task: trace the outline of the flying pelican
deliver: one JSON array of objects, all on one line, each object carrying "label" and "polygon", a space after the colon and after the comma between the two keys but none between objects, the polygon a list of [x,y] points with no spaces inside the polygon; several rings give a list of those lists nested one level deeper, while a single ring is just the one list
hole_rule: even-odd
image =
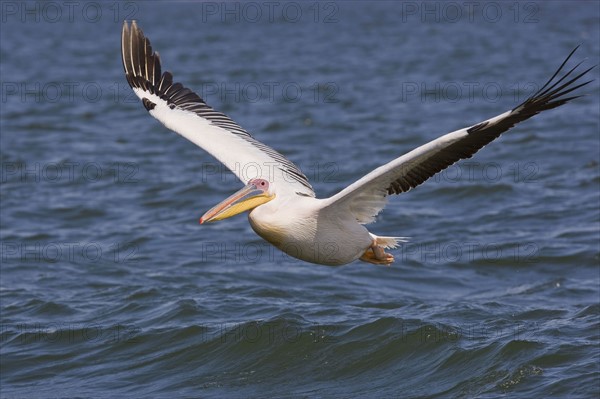
[{"label": "flying pelican", "polygon": [[557,107],[580,96],[564,97],[569,93],[591,82],[580,83],[579,79],[594,67],[572,76],[581,62],[560,77],[558,75],[577,48],[573,50],[546,84],[530,97],[513,109],[487,120],[442,136],[374,170],[330,198],[318,200],[307,178],[299,168],[277,151],[258,141],[229,117],[211,108],[195,93],[179,83],[174,83],[171,72],[161,73],[161,64],[158,52],[153,52],[150,42],[134,21],[129,25],[125,20],[122,31],[122,59],[127,81],[148,112],[170,129],[181,135],[208,152],[228,168],[246,185],[240,190],[206,212],[200,219],[200,223],[222,220],[248,210],[249,224],[259,236],[289,255],[308,262],[327,265],[343,265],[358,259],[375,264],[390,265],[395,258],[384,250],[396,247],[403,237],[382,237],[370,233],[364,225],[370,223],[383,208],[389,195],[407,192],[442,170],[462,159],[469,158],[483,147],[517,124],[543,111]]}]

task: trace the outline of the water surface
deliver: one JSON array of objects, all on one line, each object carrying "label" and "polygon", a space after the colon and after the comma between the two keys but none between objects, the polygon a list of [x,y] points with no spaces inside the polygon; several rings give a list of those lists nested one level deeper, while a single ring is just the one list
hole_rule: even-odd
[{"label": "water surface", "polygon": [[582,44],[574,58],[591,65],[599,63],[599,10],[596,3],[555,2],[479,3],[470,10],[460,3],[379,2],[277,3],[78,3],[71,14],[62,3],[26,3],[33,13],[19,3],[3,2],[0,49],[2,82],[1,137],[1,389],[1,397],[157,397],[172,396],[231,397],[596,397],[599,393],[599,183],[599,106],[597,81],[585,89],[589,95],[518,126],[469,160],[451,168],[412,192],[394,198],[370,228],[375,234],[409,236],[412,240],[394,252],[397,260],[391,269],[358,262],[337,269],[307,264],[279,252],[255,236],[244,216],[209,225],[198,225],[201,214],[242,185],[210,157],[151,118],[126,85],[120,59],[121,20],[135,18],[161,55],[164,69],[242,125],[257,138],[282,152],[303,169],[320,197],[332,195],[372,169],[444,133],[473,124],[511,108],[546,81],[574,46]]}]

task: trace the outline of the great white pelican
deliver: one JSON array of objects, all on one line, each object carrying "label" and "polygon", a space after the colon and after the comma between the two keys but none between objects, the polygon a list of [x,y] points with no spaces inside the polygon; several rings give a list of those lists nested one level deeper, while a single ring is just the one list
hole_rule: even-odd
[{"label": "great white pelican", "polygon": [[[122,31],[122,59],[127,81],[148,112],[167,127],[199,146],[226,166],[246,185],[240,190],[206,212],[200,219],[200,223],[222,220],[248,210],[249,224],[259,236],[289,255],[308,262],[327,265],[343,265],[358,259],[375,264],[390,265],[395,258],[384,250],[396,247],[404,238],[378,236],[369,232],[366,227],[384,207],[388,196],[407,192],[461,159],[468,158],[516,124],[544,111],[561,105],[580,96],[568,94],[592,81],[580,83],[579,79],[594,67],[578,72],[574,72],[581,62],[560,77],[560,73],[577,48],[573,50],[550,79],[536,93],[514,108],[495,117],[437,138],[374,170],[330,198],[317,199],[309,181],[299,168],[277,151],[258,141],[229,117],[209,107],[201,97],[179,83],[174,83],[171,72],[162,73],[159,54],[153,51],[150,43],[134,20],[130,26],[125,20]],[[260,167],[247,168],[238,166],[250,164]]]}]

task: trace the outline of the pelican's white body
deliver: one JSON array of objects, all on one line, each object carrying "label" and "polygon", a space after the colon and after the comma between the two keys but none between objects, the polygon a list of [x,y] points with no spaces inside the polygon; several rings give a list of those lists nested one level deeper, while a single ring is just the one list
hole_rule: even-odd
[{"label": "pelican's white body", "polygon": [[256,208],[250,212],[248,218],[253,229],[257,234],[270,243],[291,256],[308,262],[333,266],[346,264],[360,258],[373,243],[374,238],[363,225],[359,224],[354,216],[347,212],[334,211],[326,206],[327,200],[295,195],[291,197],[279,197]]}]

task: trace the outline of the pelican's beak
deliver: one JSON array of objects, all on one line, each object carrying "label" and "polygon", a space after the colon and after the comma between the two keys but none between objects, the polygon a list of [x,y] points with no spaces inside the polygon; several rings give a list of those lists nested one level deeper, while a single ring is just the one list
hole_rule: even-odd
[{"label": "pelican's beak", "polygon": [[206,212],[199,220],[200,224],[207,222],[222,220],[228,218],[245,211],[250,210],[275,198],[275,194],[270,194],[264,190],[259,188],[254,183],[250,183],[243,188]]}]

